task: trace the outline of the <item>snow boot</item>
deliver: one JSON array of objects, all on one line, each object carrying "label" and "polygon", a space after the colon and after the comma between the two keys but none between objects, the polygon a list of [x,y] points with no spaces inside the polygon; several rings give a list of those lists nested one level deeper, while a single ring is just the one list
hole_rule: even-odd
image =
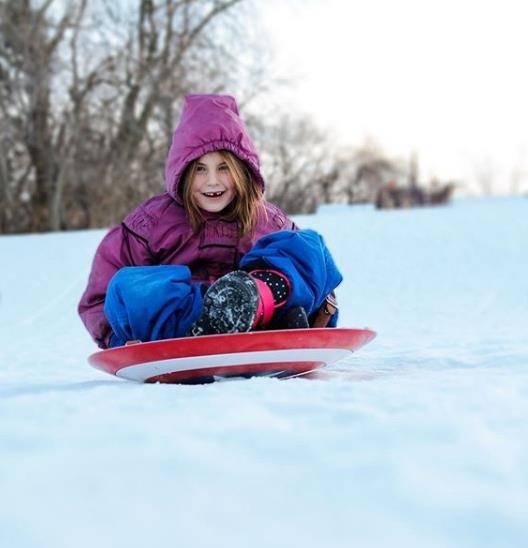
[{"label": "snow boot", "polygon": [[278,329],[306,329],[310,327],[308,318],[305,309],[301,306],[296,306],[287,311],[287,313],[277,321],[273,323],[273,328]]},{"label": "snow boot", "polygon": [[205,294],[202,312],[199,318],[190,327],[188,335],[195,336],[213,334],[246,332],[259,327],[266,327],[270,322],[276,309],[285,304],[290,292],[290,281],[278,271],[266,269],[257,269],[248,273],[244,271],[234,271],[220,278],[210,286]]}]

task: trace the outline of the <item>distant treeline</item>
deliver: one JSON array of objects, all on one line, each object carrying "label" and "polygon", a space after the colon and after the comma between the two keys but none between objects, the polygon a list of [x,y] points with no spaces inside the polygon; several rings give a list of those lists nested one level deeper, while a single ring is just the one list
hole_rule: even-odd
[{"label": "distant treeline", "polygon": [[240,0],[162,0],[139,0],[125,4],[96,0],[2,0],[0,10],[0,233],[32,232],[102,227],[116,223],[141,200],[163,191],[163,167],[172,132],[186,92],[235,92],[262,158],[263,170],[268,182],[268,199],[276,202],[290,213],[313,212],[320,203],[342,202],[349,203],[375,202],[379,190],[390,180],[406,181],[410,168],[401,161],[389,158],[369,141],[357,149],[342,150],[306,116],[293,112],[255,113],[254,99],[268,94],[272,83],[266,58],[249,33],[243,33],[251,19],[251,3]]}]

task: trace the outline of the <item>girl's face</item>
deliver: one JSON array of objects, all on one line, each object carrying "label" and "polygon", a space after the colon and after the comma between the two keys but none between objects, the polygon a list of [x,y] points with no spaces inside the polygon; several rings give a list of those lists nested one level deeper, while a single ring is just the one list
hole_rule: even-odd
[{"label": "girl's face", "polygon": [[191,191],[197,204],[202,210],[213,213],[219,212],[226,208],[232,201],[235,196],[234,184],[232,175],[225,161],[220,153],[216,152],[211,152],[204,155],[197,160],[197,165],[195,175],[191,183]]}]

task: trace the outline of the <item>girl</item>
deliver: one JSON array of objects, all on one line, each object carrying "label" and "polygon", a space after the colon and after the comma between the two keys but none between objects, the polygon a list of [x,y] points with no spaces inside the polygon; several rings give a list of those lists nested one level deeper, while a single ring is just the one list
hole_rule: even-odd
[{"label": "girl", "polygon": [[[131,340],[147,341],[190,335],[237,332],[266,327],[303,327],[326,324],[332,310],[325,301],[342,279],[321,237],[311,230],[299,230],[284,212],[264,199],[264,180],[260,172],[259,159],[239,114],[235,98],[225,95],[188,95],[185,100],[181,120],[174,134],[165,169],[166,192],[144,202],[106,235],[97,249],[86,289],[79,304],[79,313],[89,332],[101,348],[120,346]],[[337,322],[335,316],[329,321],[332,326]]]}]

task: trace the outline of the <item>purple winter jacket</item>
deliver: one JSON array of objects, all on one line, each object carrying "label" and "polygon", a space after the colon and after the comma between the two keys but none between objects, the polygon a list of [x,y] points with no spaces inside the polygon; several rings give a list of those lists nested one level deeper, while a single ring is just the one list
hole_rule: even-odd
[{"label": "purple winter jacket", "polygon": [[103,311],[108,283],[117,270],[125,266],[168,265],[188,265],[194,281],[212,281],[236,268],[242,256],[247,253],[257,239],[266,234],[296,227],[280,208],[267,202],[258,219],[255,232],[252,236],[239,237],[237,222],[223,220],[220,214],[206,214],[204,225],[198,234],[194,234],[186,215],[178,189],[185,167],[192,161],[209,152],[225,149],[232,152],[249,166],[255,182],[264,190],[264,180],[260,172],[259,157],[240,117],[235,99],[226,95],[188,95],[185,100],[182,117],[175,131],[166,162],[165,175],[166,192],[142,203],[117,226],[110,230],[99,245],[94,258],[87,286],[78,307],[79,314],[89,332],[101,348],[106,348],[112,332]]}]

